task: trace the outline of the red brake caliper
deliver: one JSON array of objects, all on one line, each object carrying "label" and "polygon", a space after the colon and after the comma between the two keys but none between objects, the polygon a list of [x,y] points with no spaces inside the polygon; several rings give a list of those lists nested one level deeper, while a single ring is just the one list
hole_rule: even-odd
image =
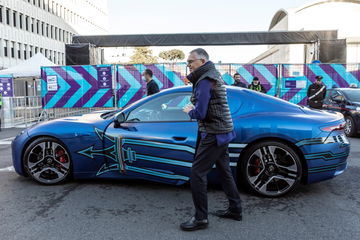
[{"label": "red brake caliper", "polygon": [[254,164],[256,167],[254,170],[254,174],[257,175],[260,173],[261,169],[261,163],[259,158],[257,158],[254,160]]},{"label": "red brake caliper", "polygon": [[68,161],[68,160],[65,154],[64,150],[60,149],[57,151],[57,155],[60,156],[59,161],[62,163],[67,163]]}]

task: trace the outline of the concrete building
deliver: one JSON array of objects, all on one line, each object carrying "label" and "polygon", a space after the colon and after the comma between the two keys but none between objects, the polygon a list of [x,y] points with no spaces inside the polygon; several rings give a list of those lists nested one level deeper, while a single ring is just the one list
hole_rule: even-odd
[{"label": "concrete building", "polygon": [[0,69],[7,68],[18,64],[38,52],[40,52],[56,64],[65,65],[65,44],[70,43],[73,35],[78,34],[106,34],[108,22],[107,1],[95,0],[0,0]]},{"label": "concrete building", "polygon": [[[356,26],[360,19],[360,1],[356,0],[321,0],[293,9],[281,9],[277,11],[270,22],[269,31],[281,31],[286,30],[290,31],[309,30],[338,30],[338,39],[344,39],[345,51],[342,57],[338,59],[334,58],[332,62],[347,63],[360,63],[360,28]],[[319,49],[315,44],[295,44],[293,45],[277,45],[269,46],[267,51],[250,61],[250,63],[309,63],[317,58],[316,54]]]}]

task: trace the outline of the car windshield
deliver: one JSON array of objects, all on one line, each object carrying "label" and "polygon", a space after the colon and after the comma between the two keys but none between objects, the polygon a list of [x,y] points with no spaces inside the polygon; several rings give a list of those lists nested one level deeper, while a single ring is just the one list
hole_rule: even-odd
[{"label": "car windshield", "polygon": [[346,96],[348,100],[355,102],[360,102],[360,89],[354,89],[350,90],[343,90],[343,91]]}]

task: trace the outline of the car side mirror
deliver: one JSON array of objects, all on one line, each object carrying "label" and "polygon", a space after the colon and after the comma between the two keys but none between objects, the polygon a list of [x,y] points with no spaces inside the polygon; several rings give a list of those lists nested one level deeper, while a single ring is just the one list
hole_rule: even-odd
[{"label": "car side mirror", "polygon": [[121,124],[125,122],[126,121],[126,117],[124,113],[122,112],[119,114],[118,114],[114,120],[114,127],[117,128],[121,127]]}]

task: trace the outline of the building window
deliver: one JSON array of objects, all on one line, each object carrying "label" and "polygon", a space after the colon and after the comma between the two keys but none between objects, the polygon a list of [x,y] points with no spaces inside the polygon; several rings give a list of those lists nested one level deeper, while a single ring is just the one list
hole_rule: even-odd
[{"label": "building window", "polygon": [[34,18],[31,18],[31,32],[34,32],[34,20],[35,22]]},{"label": "building window", "polygon": [[18,43],[18,52],[17,50],[18,54],[17,52],[18,56],[18,59],[21,59],[21,45],[22,44]]},{"label": "building window", "polygon": [[50,38],[53,38],[53,32],[54,28],[51,24],[51,26],[50,30],[51,28],[50,33]]},{"label": "building window", "polygon": [[48,51],[49,50],[45,49],[45,57],[49,58],[48,57]]},{"label": "building window", "polygon": [[19,25],[22,30],[23,27],[23,14],[19,14]]},{"label": "building window", "polygon": [[33,46],[30,46],[30,59],[32,57],[33,53]]},{"label": "building window", "polygon": [[51,1],[51,13],[54,14],[55,12],[55,8],[54,10],[55,5],[54,1]]},{"label": "building window", "polygon": [[6,11],[6,22],[9,26],[10,24],[10,9],[7,8]]},{"label": "building window", "polygon": [[44,37],[44,22],[41,22],[41,33]]},{"label": "building window", "polygon": [[4,56],[7,57],[8,57],[8,46],[7,48],[8,44],[8,41],[6,40],[4,40]]},{"label": "building window", "polygon": [[38,53],[38,47],[35,47],[35,54]]},{"label": "building window", "polygon": [[16,11],[13,11],[13,26],[16,27],[17,26],[17,22],[16,19],[17,21],[16,16]]},{"label": "building window", "polygon": [[28,32],[29,29],[29,18],[27,15],[25,18],[25,27]]},{"label": "building window", "polygon": [[24,59],[27,59],[27,46],[28,45],[24,44]]},{"label": "building window", "polygon": [[39,20],[36,20],[36,31],[38,35],[39,33]]},{"label": "building window", "polygon": [[57,27],[54,28],[55,34],[55,40],[57,40]]},{"label": "building window", "polygon": [[15,42],[11,42],[11,57],[14,58],[15,58],[15,48],[14,50],[15,46]]},{"label": "building window", "polygon": [[3,6],[0,5],[0,21],[2,24],[3,20],[3,16],[2,12]]}]

